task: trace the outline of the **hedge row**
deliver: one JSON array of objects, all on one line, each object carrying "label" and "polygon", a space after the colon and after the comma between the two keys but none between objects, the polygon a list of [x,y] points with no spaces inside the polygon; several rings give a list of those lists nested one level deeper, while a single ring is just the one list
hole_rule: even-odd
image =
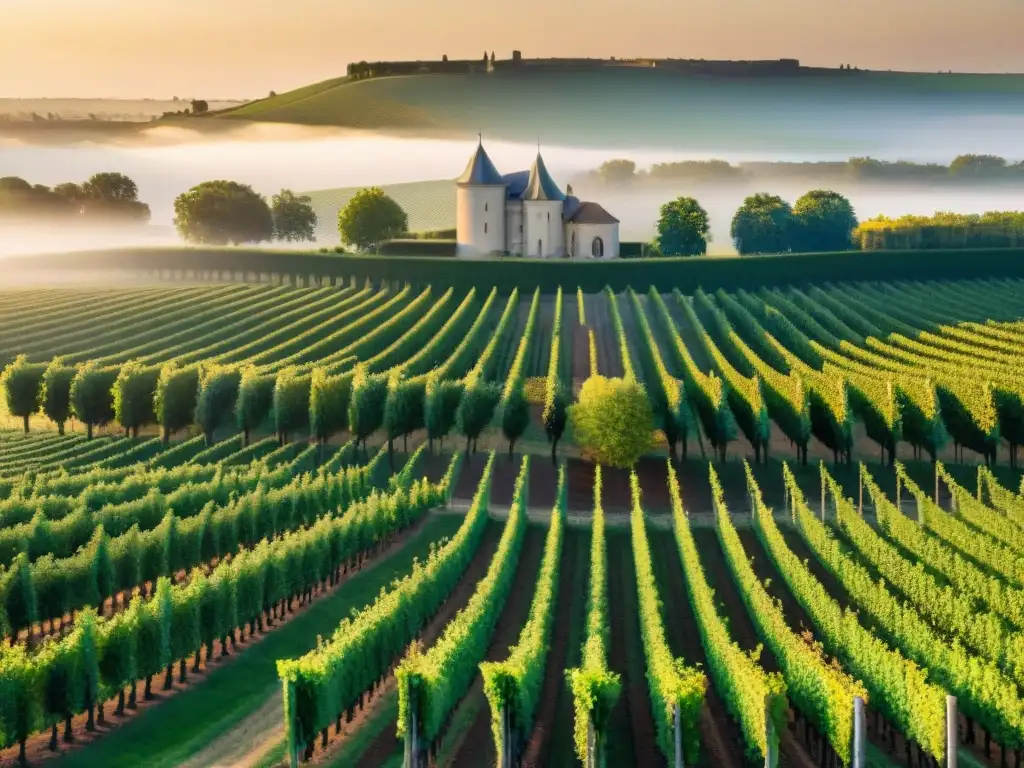
[{"label": "hedge row", "polygon": [[719,257],[638,259],[595,261],[512,259],[477,260],[465,262],[440,257],[384,255],[329,255],[240,248],[129,248],[114,250],[43,255],[7,260],[4,270],[81,269],[231,271],[306,277],[371,279],[376,282],[410,282],[417,286],[430,283],[464,289],[475,287],[488,291],[496,285],[503,294],[517,288],[531,291],[539,286],[543,293],[554,293],[560,285],[581,287],[585,292],[596,293],[609,286],[617,292],[630,285],[653,285],[662,292],[675,288],[690,294],[698,287],[708,290],[863,280],[919,279],[923,274],[932,279],[957,279],[1024,276],[1024,248],[881,251],[857,251],[823,254],[792,254],[743,258]]}]

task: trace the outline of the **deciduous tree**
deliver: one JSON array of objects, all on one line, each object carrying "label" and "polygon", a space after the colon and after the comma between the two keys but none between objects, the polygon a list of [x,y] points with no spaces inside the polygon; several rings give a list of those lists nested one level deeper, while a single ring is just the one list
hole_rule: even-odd
[{"label": "deciduous tree", "polygon": [[42,384],[47,365],[28,362],[27,356],[20,355],[0,374],[0,384],[3,388],[9,413],[23,419],[25,433],[29,432],[29,417],[40,409]]},{"label": "deciduous tree", "polygon": [[795,226],[794,245],[795,249],[804,252],[816,252],[849,250],[852,246],[852,234],[858,223],[854,210],[848,199],[838,193],[827,190],[812,190],[800,197],[793,208]]},{"label": "deciduous tree", "polygon": [[384,241],[399,236],[408,231],[408,217],[404,210],[378,186],[359,190],[339,213],[338,223],[340,236],[342,241],[361,250],[371,250]]},{"label": "deciduous tree", "polygon": [[272,212],[265,199],[249,186],[230,181],[219,180],[202,183],[179,195],[174,204],[174,224],[181,237],[186,241],[199,244],[220,245],[262,242],[272,240],[274,233],[274,224]]},{"label": "deciduous tree", "polygon": [[297,196],[290,190],[284,189],[279,193],[273,196],[271,204],[275,239],[286,241],[315,241],[315,231],[317,224],[317,216],[311,204],[311,198],[307,196]]},{"label": "deciduous tree", "polygon": [[71,415],[71,401],[70,396],[71,384],[76,372],[74,367],[63,363],[62,359],[58,357],[53,359],[44,372],[42,380],[41,406],[43,414],[57,425],[59,434],[64,435],[65,424]]},{"label": "deciduous tree", "polygon": [[568,409],[575,439],[588,455],[600,464],[623,468],[632,467],[653,445],[654,415],[648,396],[643,386],[635,380],[592,376],[585,381],[581,389],[578,402]]},{"label": "deciduous tree", "polygon": [[708,214],[693,197],[680,197],[661,206],[657,229],[658,233],[655,240],[659,254],[666,256],[688,256],[705,254],[710,236]]},{"label": "deciduous tree", "polygon": [[731,225],[731,235],[737,250],[741,255],[754,254],[783,253],[792,250],[794,230],[794,221],[791,207],[781,197],[765,193],[759,193],[746,198],[733,217]]}]

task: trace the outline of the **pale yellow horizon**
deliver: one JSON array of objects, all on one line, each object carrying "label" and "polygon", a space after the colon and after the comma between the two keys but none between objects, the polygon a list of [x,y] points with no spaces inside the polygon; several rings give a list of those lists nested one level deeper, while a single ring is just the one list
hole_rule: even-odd
[{"label": "pale yellow horizon", "polygon": [[348,62],[364,60],[475,58],[492,49],[500,59],[517,49],[526,57],[660,57],[726,59],[798,58],[807,65],[833,67],[845,62],[866,69],[915,71],[1024,72],[1024,48],[1019,39],[1024,26],[1024,0],[774,0],[518,0],[512,4],[475,0],[173,0],[0,0],[0,97],[17,98],[256,98],[344,74]]}]

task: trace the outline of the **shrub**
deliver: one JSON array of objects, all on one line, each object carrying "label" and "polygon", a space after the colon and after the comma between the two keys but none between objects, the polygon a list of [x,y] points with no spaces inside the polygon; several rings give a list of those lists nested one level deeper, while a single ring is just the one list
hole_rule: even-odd
[{"label": "shrub", "polygon": [[457,242],[453,239],[392,239],[379,244],[377,254],[384,256],[432,257],[455,257],[457,253]]},{"label": "shrub", "polygon": [[70,395],[73,414],[86,425],[88,438],[92,439],[94,427],[105,425],[114,419],[114,401],[112,389],[119,372],[117,368],[102,368],[93,362],[80,366],[71,384]]},{"label": "shrub", "polygon": [[162,428],[162,435],[164,443],[168,442],[171,434],[189,426],[195,418],[199,388],[200,372],[198,366],[180,367],[172,360],[161,368],[156,388],[155,407],[157,421]]},{"label": "shrub", "polygon": [[113,385],[113,402],[115,418],[127,432],[137,437],[140,427],[156,421],[155,400],[160,369],[153,367],[146,367],[137,362],[131,361],[122,366]]},{"label": "shrub", "polygon": [[623,468],[630,467],[653,446],[654,414],[647,394],[643,386],[634,380],[592,376],[584,382],[577,403],[569,409],[569,416],[577,443],[598,463]]},{"label": "shrub", "polygon": [[330,376],[322,369],[318,368],[313,370],[311,377],[309,400],[309,421],[311,432],[319,441],[324,442],[334,434],[345,429],[348,424],[348,409],[352,383],[352,377],[348,375],[338,376]]},{"label": "shrub", "polygon": [[65,365],[61,358],[54,358],[45,370],[42,380],[41,405],[43,414],[57,424],[59,434],[64,435],[65,424],[71,415],[71,399],[70,394],[71,384],[76,372],[73,366]]},{"label": "shrub", "polygon": [[272,376],[261,375],[252,367],[248,367],[242,373],[239,381],[235,410],[237,426],[243,431],[245,444],[248,445],[251,431],[260,427],[268,417],[273,404],[273,399],[275,380]]},{"label": "shrub", "polygon": [[277,373],[273,393],[273,409],[275,428],[282,443],[288,442],[288,435],[292,432],[309,426],[311,383],[311,376],[298,376],[294,368],[288,368]]},{"label": "shrub", "polygon": [[21,355],[5,369],[0,379],[5,393],[8,410],[13,415],[23,418],[25,433],[29,432],[29,417],[38,411],[41,403],[41,394],[44,375],[47,369],[46,365],[29,363],[25,356]]},{"label": "shrub", "polygon": [[[199,382],[199,389],[196,402],[195,421],[203,431],[208,445],[213,443],[216,430],[230,422],[231,413],[241,399],[240,373],[236,368],[213,365],[203,367]],[[248,431],[245,438],[248,440]]]}]

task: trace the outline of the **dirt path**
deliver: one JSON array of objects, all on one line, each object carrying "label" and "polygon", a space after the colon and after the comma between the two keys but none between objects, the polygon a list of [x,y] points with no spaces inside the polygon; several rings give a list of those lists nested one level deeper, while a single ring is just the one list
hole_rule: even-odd
[{"label": "dirt path", "polygon": [[[522,629],[528,618],[543,554],[547,529],[541,526],[531,525],[527,529],[511,590],[494,632],[485,659],[487,661],[502,661],[508,657],[509,649],[517,643]],[[451,751],[443,750],[453,756],[453,765],[482,766],[494,764],[497,757],[491,732],[490,710],[483,691],[482,677],[478,674],[468,693],[453,715],[453,723],[459,719],[458,709],[476,710],[476,714],[468,728],[461,729],[452,741],[461,743]]]},{"label": "dirt path", "polygon": [[[644,372],[638,354],[638,333],[637,322],[631,301],[624,292],[617,296],[616,304],[621,318],[626,339],[631,364],[638,380],[644,381]],[[642,304],[646,301],[646,297],[641,294],[638,298]],[[657,382],[650,382],[656,385]]]},{"label": "dirt path", "polygon": [[[707,669],[706,656],[687,592],[687,588],[677,545],[673,533],[649,530],[652,553],[662,606],[667,641],[674,656],[682,659],[689,665],[700,665]],[[697,764],[698,768],[742,768],[743,741],[738,725],[732,719],[710,680],[700,721],[701,749]]]},{"label": "dirt path", "polygon": [[599,371],[602,376],[609,377],[623,377],[623,362],[613,321],[611,315],[609,299],[604,292],[586,297],[590,302],[587,307],[587,318],[588,324],[595,332],[599,363]]},{"label": "dirt path", "polygon": [[578,664],[582,640],[589,562],[589,535],[584,531],[566,529],[563,548],[555,615],[541,696],[533,732],[523,752],[521,764],[522,768],[537,768],[548,765],[569,765],[574,758],[572,736],[574,715],[572,697],[567,685],[564,671]]},{"label": "dirt path", "polygon": [[548,372],[552,332],[555,313],[555,306],[556,298],[553,294],[541,296],[531,344],[528,352],[524,377],[546,377]]},{"label": "dirt path", "polygon": [[[474,592],[479,581],[486,574],[501,535],[502,526],[496,522],[491,522],[475,554],[462,578],[436,615],[430,621],[419,637],[425,648],[429,648],[439,638],[448,622],[466,605]],[[385,765],[401,744],[397,738],[393,723],[389,723],[372,741],[355,764],[359,768],[373,768]],[[373,706],[384,698],[383,694],[395,688],[395,676],[389,674],[384,684],[368,705]]]},{"label": "dirt path", "polygon": [[[731,636],[742,650],[751,651],[761,644],[757,631],[746,609],[739,591],[725,561],[725,555],[720,546],[714,529],[694,529],[694,534],[708,580],[715,592],[716,602],[723,613]],[[814,768],[815,764],[788,727],[778,734],[780,741],[780,762],[786,766]],[[779,672],[777,660],[771,650],[764,646],[758,663],[767,672]]]},{"label": "dirt path", "polygon": [[[264,705],[229,729],[181,766],[181,768],[206,768],[234,766],[241,768],[255,762],[286,736],[283,721],[283,699],[279,686]],[[375,556],[373,560],[358,571],[350,571],[332,592],[343,587],[353,576],[371,571],[400,549],[420,531],[428,517],[424,516],[416,525],[400,533],[382,554]]]},{"label": "dirt path", "polygon": [[609,656],[610,668],[621,675],[622,693],[611,713],[608,728],[608,765],[658,766],[665,764],[657,744],[654,719],[652,715],[645,671],[645,662],[638,613],[635,572],[629,532],[608,531],[608,546],[609,608],[611,629]]},{"label": "dirt path", "polygon": [[[533,291],[521,291],[519,297],[515,320],[507,326],[505,338],[500,342],[495,355],[493,375],[493,380],[503,385],[515,356],[529,316],[533,295]],[[534,328],[536,332],[536,323]]]},{"label": "dirt path", "polygon": [[[676,296],[670,294],[663,296],[664,303],[673,322],[674,329],[678,334],[686,347],[698,368],[706,374],[711,373],[714,369],[712,361],[699,337],[697,329],[687,320]],[[661,315],[659,311],[654,312],[658,319],[656,323],[661,324]]]}]

